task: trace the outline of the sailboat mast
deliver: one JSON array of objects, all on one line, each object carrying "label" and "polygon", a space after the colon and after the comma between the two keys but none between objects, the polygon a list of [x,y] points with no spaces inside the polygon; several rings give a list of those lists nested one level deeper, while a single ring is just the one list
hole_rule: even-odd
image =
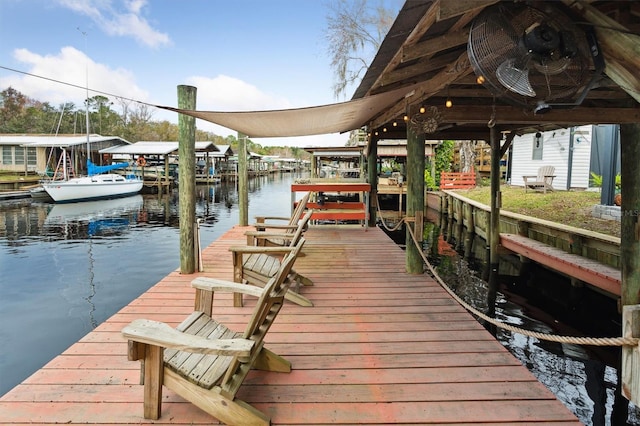
[{"label": "sailboat mast", "polygon": [[86,138],[87,160],[87,168],[88,168],[90,156],[90,135],[89,122],[90,124],[89,115],[89,93],[88,86],[89,88],[88,65],[87,40],[87,33],[83,31],[79,27],[77,28],[84,37],[86,62],[85,63],[85,86],[86,92],[85,109],[86,131]]}]

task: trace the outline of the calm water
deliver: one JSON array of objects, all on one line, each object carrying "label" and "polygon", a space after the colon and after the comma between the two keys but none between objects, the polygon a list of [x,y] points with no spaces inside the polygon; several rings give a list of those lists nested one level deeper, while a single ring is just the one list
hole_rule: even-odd
[{"label": "calm water", "polygon": [[[619,376],[620,348],[601,348],[549,342],[489,326],[500,342],[513,354],[574,413],[587,425],[640,425],[640,411],[620,395]],[[494,303],[495,317],[501,321],[524,329],[550,334],[590,337],[613,337],[621,335],[621,321],[615,300],[585,288],[573,288],[568,279],[530,263],[528,269],[520,270],[517,257],[501,259],[498,294]],[[430,223],[425,227],[426,242],[425,247],[440,276],[468,303],[486,312],[489,304],[488,295],[488,254],[485,241],[477,237],[472,241],[465,241],[452,225],[440,220],[438,224]],[[463,259],[464,244],[471,244],[471,254],[468,259]]]},{"label": "calm water", "polygon": [[[169,196],[141,195],[114,200],[59,205],[18,200],[0,203],[0,341],[0,395],[5,393],[175,269],[180,267],[178,202],[177,192]],[[203,219],[201,226],[201,247],[206,247],[238,222],[237,195],[234,185],[197,186],[196,216]],[[249,186],[249,218],[258,215],[289,216],[291,174],[253,180]]]},{"label": "calm water", "polygon": [[[179,266],[179,225],[177,192],[168,196],[141,195],[124,199],[69,205],[33,203],[29,200],[0,203],[0,336],[3,347],[0,351],[0,396],[12,388]],[[522,335],[498,331],[495,336],[587,425],[640,424],[638,412],[619,399],[616,351],[596,350],[570,345],[549,344]],[[518,280],[505,276],[496,303],[496,315],[504,321],[535,330],[574,335],[617,335],[618,317],[606,300],[589,300],[589,296],[558,292],[557,277],[547,277],[544,271],[532,271],[528,276]],[[460,258],[451,246],[438,253],[438,242],[447,239],[436,224],[429,223],[426,230],[432,244],[426,246],[444,278],[471,302],[479,306],[486,302],[482,263],[470,263]],[[238,222],[237,193],[233,185],[219,185],[197,187],[196,216],[204,220],[201,226],[201,246],[206,247]],[[285,175],[252,180],[249,185],[249,217],[260,215],[288,216],[290,212],[290,184],[297,176]],[[531,281],[553,284],[549,290],[532,291]],[[607,315],[593,315],[594,309]]]}]

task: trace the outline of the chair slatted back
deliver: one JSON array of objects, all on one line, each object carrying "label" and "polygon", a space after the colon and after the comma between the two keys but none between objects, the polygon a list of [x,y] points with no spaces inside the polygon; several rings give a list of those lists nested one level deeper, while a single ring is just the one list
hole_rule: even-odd
[{"label": "chair slatted back", "polygon": [[297,225],[303,214],[305,210],[310,197],[311,192],[307,192],[300,201],[299,201],[294,210],[290,220],[289,225]]},{"label": "chair slatted back", "polygon": [[543,166],[538,169],[538,174],[537,179],[539,182],[543,182],[548,179],[548,176],[553,176],[555,171],[555,167],[553,166]]},{"label": "chair slatted back", "polygon": [[287,278],[300,251],[305,242],[305,238],[300,238],[293,250],[282,259],[278,273],[271,278],[265,286],[262,295],[258,300],[252,316],[248,322],[243,335],[244,338],[253,340],[256,342],[252,350],[252,354],[249,360],[240,360],[237,356],[233,359],[220,385],[223,393],[234,396],[251,367],[255,358],[262,349],[264,338],[278,314],[284,303],[284,296],[292,282]]}]

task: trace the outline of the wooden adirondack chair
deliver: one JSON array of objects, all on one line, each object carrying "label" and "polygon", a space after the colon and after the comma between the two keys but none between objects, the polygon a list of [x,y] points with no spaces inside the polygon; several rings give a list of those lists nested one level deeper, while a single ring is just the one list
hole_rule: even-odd
[{"label": "wooden adirondack chair", "polygon": [[[314,211],[309,209],[298,223],[296,231],[292,234],[278,233],[279,237],[286,241],[286,245],[266,247],[261,245],[233,246],[228,249],[233,253],[234,281],[263,287],[279,269],[282,257],[297,245]],[[303,306],[313,306],[312,302],[307,298],[299,294],[299,286],[304,285],[314,285],[311,280],[291,269],[287,278],[291,283],[295,283],[295,289],[289,289],[285,295],[286,299]],[[250,231],[246,233],[255,239],[268,238],[274,235],[270,233]],[[234,306],[242,306],[242,296],[240,293],[234,300]]]},{"label": "wooden adirondack chair", "polygon": [[[297,204],[290,218],[286,217],[264,216],[255,216],[256,222],[254,225],[257,231],[264,232],[268,229],[272,231],[276,230],[293,233],[297,230],[298,224],[304,213],[311,194],[309,191],[303,197]],[[273,235],[259,239],[251,238],[252,237],[248,232],[248,245],[276,246],[285,246],[289,245],[289,240],[283,238],[275,233]],[[288,223],[272,223],[269,221],[285,221]]]},{"label": "wooden adirondack chair", "polygon": [[[283,299],[290,282],[287,277],[304,241],[303,237],[284,258],[277,272],[263,288],[203,277],[194,279],[191,284],[196,289],[195,311],[175,329],[164,323],[142,319],[135,320],[122,330],[123,336],[129,340],[128,359],[141,361],[144,377],[144,418],[157,419],[161,416],[162,385],[167,387],[224,423],[235,425],[267,425],[271,423],[268,416],[235,397],[247,374],[251,368],[279,372],[291,372],[291,366],[289,362],[262,346],[265,336],[283,305]],[[212,301],[216,291],[243,293],[259,298],[244,332],[233,331],[212,318]]]},{"label": "wooden adirondack chair", "polygon": [[525,187],[525,193],[530,189],[538,191],[542,191],[544,194],[548,190],[553,191],[552,183],[555,176],[554,173],[556,169],[552,166],[543,166],[538,169],[538,176],[523,176]]}]

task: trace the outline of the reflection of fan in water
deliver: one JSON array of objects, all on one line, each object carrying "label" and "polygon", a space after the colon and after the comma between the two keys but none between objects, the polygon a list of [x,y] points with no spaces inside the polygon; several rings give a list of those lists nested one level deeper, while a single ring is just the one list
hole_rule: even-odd
[{"label": "reflection of fan in water", "polygon": [[[549,4],[544,5],[545,11],[526,5],[502,2],[484,10],[472,23],[468,44],[468,54],[475,73],[485,81],[488,88],[493,94],[517,105],[529,107],[539,113],[546,112],[552,107],[578,106],[604,68],[603,60],[593,30],[583,31],[558,9]],[[591,71],[592,62],[596,69]]]}]

